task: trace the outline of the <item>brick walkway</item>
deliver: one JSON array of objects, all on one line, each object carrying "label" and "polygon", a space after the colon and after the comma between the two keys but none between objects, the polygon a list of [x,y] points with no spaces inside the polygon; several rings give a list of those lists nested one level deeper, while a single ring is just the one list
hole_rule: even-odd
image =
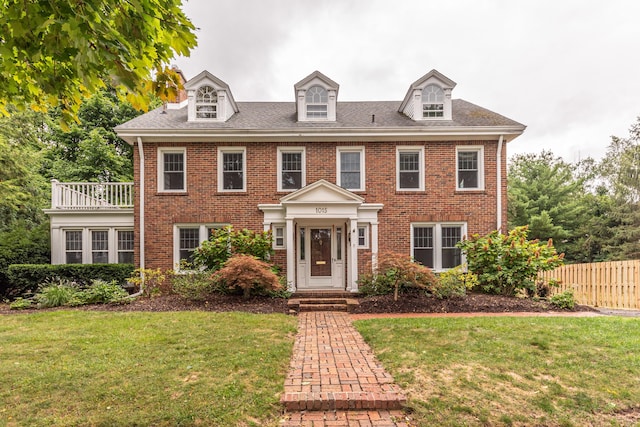
[{"label": "brick walkway", "polygon": [[280,425],[285,427],[304,426],[407,426],[405,415],[401,409],[406,402],[406,396],[375,358],[370,348],[352,325],[348,315],[340,312],[304,312],[299,314],[299,328],[281,402],[284,406],[286,413]]}]

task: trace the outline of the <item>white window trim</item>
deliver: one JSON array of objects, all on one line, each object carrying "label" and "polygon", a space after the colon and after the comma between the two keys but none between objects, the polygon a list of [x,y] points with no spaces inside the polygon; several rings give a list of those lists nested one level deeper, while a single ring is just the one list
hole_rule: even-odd
[{"label": "white window trim", "polygon": [[277,191],[282,192],[292,192],[298,189],[283,189],[282,182],[282,153],[301,153],[302,170],[301,187],[302,188],[306,186],[306,147],[277,147]]},{"label": "white window trim", "polygon": [[173,263],[175,271],[186,271],[184,270],[180,270],[180,229],[187,228],[193,229],[198,227],[199,231],[199,244],[209,239],[208,233],[208,229],[213,228],[222,228],[230,224],[214,223],[175,223],[173,226]]},{"label": "white window trim", "polygon": [[[90,226],[86,227],[65,227],[61,229],[62,237],[60,245],[62,256],[61,263],[66,265],[66,232],[71,231],[77,231],[81,232],[82,250],[81,249],[82,259],[82,264],[93,264],[92,231],[108,231],[108,264],[118,264],[118,258],[118,231],[135,231],[131,227],[118,227]],[[134,247],[135,249],[135,240]]]},{"label": "white window trim", "polygon": [[[370,229],[369,224],[365,224],[359,223],[357,228],[358,228],[356,236],[358,240],[357,245],[358,249],[369,249],[370,247]],[[360,246],[360,234],[359,234],[361,229],[364,229],[364,244]]]},{"label": "white window trim", "polygon": [[[456,191],[483,191],[485,188],[484,184],[485,184],[484,176],[485,172],[484,165],[484,146],[456,146],[455,169],[455,179]],[[465,188],[459,187],[459,152],[469,152],[474,151],[478,152],[478,186],[471,188]]]},{"label": "white window trim", "polygon": [[[109,263],[112,259],[111,255],[113,251],[112,249],[118,249],[113,247],[112,240],[114,240],[110,238],[110,230],[107,228],[91,228],[88,232],[90,245],[89,249],[90,263],[94,265],[93,259],[94,253],[99,252],[97,253],[106,252],[107,254],[107,263]],[[93,240],[94,232],[107,232],[107,250],[93,250]]]},{"label": "white window trim", "polygon": [[[163,193],[183,193],[187,192],[187,151],[185,147],[158,147],[157,154],[157,191]],[[183,153],[183,184],[184,182],[183,189],[164,189],[164,153]]]},{"label": "white window trim", "polygon": [[[194,118],[195,121],[219,121],[220,114],[218,90],[212,85],[208,83],[204,83],[198,87],[195,91],[194,107],[195,111]],[[216,103],[206,102],[198,102],[197,97],[199,90],[206,86],[211,87],[216,94]],[[198,106],[215,106],[216,118],[210,117],[198,117]]]},{"label": "white window trim", "polygon": [[[425,85],[421,91],[420,108],[420,115],[422,120],[442,120],[445,118],[445,114],[446,104],[445,105],[446,98],[446,94],[445,89],[441,85],[433,83],[428,83],[430,84]],[[443,100],[439,102],[438,101],[430,102],[425,102],[424,97],[424,90],[430,86],[434,86],[440,89],[442,93]],[[430,117],[424,117],[424,105],[442,105],[442,115]],[[428,111],[433,111],[432,109]]]},{"label": "white window trim", "polygon": [[[307,121],[329,121],[329,89],[323,85],[315,84],[307,89],[305,96],[305,117]],[[327,98],[327,102],[308,102],[307,97],[308,91],[316,87],[319,87],[325,91]],[[325,106],[325,116],[315,117],[310,116],[309,107],[312,106]]]},{"label": "white window trim", "polygon": [[[133,252],[135,258],[135,234],[133,229],[120,228],[116,228],[114,231],[114,241],[115,263],[119,263],[119,254],[122,253]],[[132,250],[120,250],[119,247],[119,239],[118,241],[119,232],[132,232],[134,236],[133,241],[133,245]]]},{"label": "white window trim", "polygon": [[[246,147],[219,147],[218,150],[217,160],[218,170],[218,191],[226,193],[238,193],[247,192],[247,160]],[[223,189],[223,153],[243,153],[243,189]]]},{"label": "white window trim", "polygon": [[[396,190],[406,192],[425,191],[425,163],[424,146],[396,146]],[[400,185],[400,154],[404,152],[415,153],[417,150],[419,157],[419,188],[402,188]]]},{"label": "white window trim", "polygon": [[[273,249],[286,249],[286,225],[284,224],[279,223],[275,223],[271,225],[272,229],[272,245]],[[282,229],[282,245],[278,245],[277,243],[276,234],[276,230],[278,229]]]},{"label": "white window trim", "polygon": [[[433,250],[433,263],[434,261],[433,271],[438,272],[450,270],[447,268],[442,268],[442,227],[461,227],[461,236],[463,237],[467,235],[467,223],[463,222],[439,222],[435,223],[431,222],[417,222],[415,223],[411,223],[410,232],[410,254],[412,258],[414,254],[414,228],[430,227],[434,229],[433,236],[434,243]],[[464,252],[461,252],[461,265],[466,263]]]},{"label": "white window trim", "polygon": [[360,188],[354,189],[346,189],[353,192],[361,192],[365,191],[366,185],[366,178],[365,173],[366,169],[365,162],[365,146],[342,146],[337,148],[336,155],[336,172],[337,170],[336,182],[338,186],[342,187],[341,180],[341,163],[340,154],[344,152],[356,152],[360,153]]}]

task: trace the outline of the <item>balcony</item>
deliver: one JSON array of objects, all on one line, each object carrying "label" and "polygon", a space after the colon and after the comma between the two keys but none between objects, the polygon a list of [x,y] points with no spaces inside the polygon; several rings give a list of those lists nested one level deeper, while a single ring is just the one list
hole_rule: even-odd
[{"label": "balcony", "polygon": [[56,180],[52,180],[52,196],[51,209],[68,210],[102,210],[129,209],[133,208],[134,203],[132,182],[108,183],[93,183],[89,182],[81,183],[63,183]]}]

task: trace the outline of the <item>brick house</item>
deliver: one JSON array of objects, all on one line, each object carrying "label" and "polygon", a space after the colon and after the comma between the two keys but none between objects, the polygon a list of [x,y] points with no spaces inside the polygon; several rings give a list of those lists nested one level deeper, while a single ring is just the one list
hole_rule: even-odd
[{"label": "brick house", "polygon": [[[506,144],[522,133],[526,126],[486,109],[451,96],[455,83],[434,69],[410,85],[403,101],[338,102],[339,85],[317,70],[294,85],[294,102],[236,102],[229,86],[206,70],[185,83],[186,100],[149,112],[115,128],[119,136],[135,147],[133,203],[119,207],[130,212],[131,225],[108,228],[110,240],[109,262],[119,262],[120,232],[130,231],[131,242],[125,245],[137,265],[149,268],[173,268],[207,237],[211,229],[224,226],[273,231],[276,263],[282,266],[291,290],[326,289],[356,291],[358,274],[376,265],[380,252],[391,251],[408,254],[439,272],[463,263],[462,253],[454,246],[464,235],[506,228]],[[58,252],[68,252],[68,229],[57,221]],[[87,258],[94,246],[91,225],[84,226],[82,237]]]}]

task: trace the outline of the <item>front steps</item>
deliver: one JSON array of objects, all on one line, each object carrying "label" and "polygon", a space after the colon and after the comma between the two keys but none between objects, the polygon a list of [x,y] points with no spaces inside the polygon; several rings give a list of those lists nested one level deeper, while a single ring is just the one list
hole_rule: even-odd
[{"label": "front steps", "polygon": [[358,300],[354,298],[354,294],[349,292],[323,291],[311,291],[309,292],[297,292],[292,295],[288,302],[289,314],[296,314],[300,312],[333,311],[348,312],[352,312],[355,306],[359,304]]}]

